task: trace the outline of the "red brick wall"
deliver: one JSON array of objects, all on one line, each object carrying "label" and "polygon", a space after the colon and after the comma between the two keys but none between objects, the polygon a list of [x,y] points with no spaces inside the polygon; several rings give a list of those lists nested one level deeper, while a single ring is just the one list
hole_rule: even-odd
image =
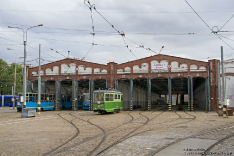
[{"label": "red brick wall", "polygon": [[210,83],[210,105],[212,110],[214,110],[218,109],[218,101],[219,103],[218,96],[218,62],[221,62],[218,60],[209,60],[209,67]]},{"label": "red brick wall", "polygon": [[[201,77],[206,78],[208,75],[208,66],[210,66],[210,84],[211,90],[210,88],[211,94],[211,105],[212,109],[215,109],[218,103],[217,96],[218,98],[218,92],[217,88],[218,84],[217,73],[217,64],[220,60],[209,60],[209,62],[206,62],[177,57],[159,54],[160,55],[156,55],[133,61],[120,64],[114,63],[115,62],[110,62],[106,65],[89,62],[71,59],[69,58],[51,63],[41,66],[41,70],[44,70],[44,75],[40,78],[47,81],[59,79],[63,80],[70,79],[92,79],[90,78],[99,79],[108,79],[108,87],[114,86],[115,79],[122,79],[123,77],[129,79],[132,77],[135,79],[140,78],[148,78],[150,75],[152,79],[159,77],[167,78],[172,75],[172,78],[179,77],[187,78],[189,74],[192,78],[197,77]],[[188,70],[187,72],[180,72],[182,73],[175,72],[171,72],[171,68],[169,68],[169,71],[165,73],[151,73],[151,61],[156,60],[159,62],[162,60],[167,60],[170,66],[172,61],[177,61],[179,66],[182,64],[187,64]],[[92,74],[86,75],[77,75],[78,72],[76,70],[76,75],[61,75],[61,64],[65,64],[64,63],[69,65],[71,63],[75,63],[77,69],[79,65],[84,65],[84,68],[91,67],[92,69]],[[133,66],[138,64],[141,68],[141,63],[148,63],[148,73],[133,73]],[[59,66],[59,75],[47,76],[45,74],[46,69],[49,68],[53,71],[53,66]],[[193,64],[197,65],[198,69],[202,66],[206,67],[206,72],[190,72],[190,65],[194,65]],[[31,75],[34,70],[38,73],[38,67],[30,68],[29,71],[28,80],[33,81],[37,81],[37,77]],[[117,69],[123,69],[123,72],[125,67],[131,67],[131,73],[127,74],[117,74]],[[101,70],[106,69],[108,74],[97,74],[99,75],[94,74],[94,68],[99,68],[101,72]]]}]

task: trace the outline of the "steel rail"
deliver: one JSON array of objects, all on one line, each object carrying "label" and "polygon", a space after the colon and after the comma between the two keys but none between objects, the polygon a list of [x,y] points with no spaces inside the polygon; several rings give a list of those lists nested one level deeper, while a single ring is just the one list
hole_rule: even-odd
[{"label": "steel rail", "polygon": [[[50,155],[55,155],[55,154],[64,152],[72,148],[80,145],[95,139],[99,137],[101,137],[105,134],[104,133],[103,131],[102,133],[90,138],[87,140],[85,140],[70,146],[63,149],[55,153],[54,153]],[[118,126],[113,128],[113,129],[107,131],[110,131],[119,127],[121,127],[121,126],[131,122],[135,119],[133,117],[129,112],[128,114],[131,118],[131,120]],[[96,125],[90,122],[85,120],[78,117],[75,118],[77,118],[85,122],[89,123],[93,125]],[[94,149],[95,150],[102,144],[98,145],[99,146]],[[100,142],[101,144],[104,140]],[[74,115],[70,115],[73,116],[75,117]],[[92,150],[90,153],[92,152],[93,154]]]},{"label": "steel rail", "polygon": [[[54,148],[48,152],[42,155],[43,156],[45,156],[53,152],[59,148],[65,145],[69,142],[76,138],[79,134],[80,132],[78,128],[73,122],[74,119],[73,119],[70,121],[61,116],[59,112],[58,115],[59,116],[63,119],[69,123],[74,127],[76,128],[76,134],[71,138],[62,144],[58,146],[55,148]],[[71,115],[72,116],[70,112],[69,115]]]},{"label": "steel rail", "polygon": [[[147,120],[146,122],[139,126],[135,128],[135,129],[128,133],[120,139],[116,141],[102,150],[95,155],[100,155],[100,154],[116,145],[129,138],[129,135],[136,131],[145,125],[152,120],[160,115],[166,111],[167,110],[164,110],[164,111],[159,114],[158,114],[154,117],[151,119],[150,119],[146,116],[145,116],[140,113],[140,115],[144,116]],[[160,109],[162,110],[166,108],[164,108]]]}]

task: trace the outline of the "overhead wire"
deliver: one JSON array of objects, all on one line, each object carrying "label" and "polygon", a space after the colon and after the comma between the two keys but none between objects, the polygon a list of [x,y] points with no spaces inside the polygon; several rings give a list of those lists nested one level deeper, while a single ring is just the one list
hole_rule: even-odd
[{"label": "overhead wire", "polygon": [[[34,48],[29,45],[26,45],[32,49],[34,49],[34,50],[38,51],[38,49]],[[53,57],[53,56],[46,53],[44,52],[40,52],[51,57]],[[10,35],[15,36],[21,36],[22,38],[22,35],[21,34],[15,35],[10,34]],[[12,40],[11,40],[9,41],[16,42]],[[32,40],[33,42],[38,43],[36,42]],[[0,38],[2,38],[1,36]],[[8,38],[7,40],[9,40]],[[23,45],[22,43],[21,45]],[[17,32],[18,32],[18,31],[17,30]],[[8,35],[9,35],[9,34],[8,33]],[[64,55],[63,54],[63,56],[64,56]]]},{"label": "overhead wire", "polygon": [[0,37],[1,38],[5,40],[12,41],[10,42],[20,43],[18,44],[22,45],[22,43],[11,40],[3,37]]},{"label": "overhead wire", "polygon": [[228,40],[233,41],[234,41],[234,40],[231,39],[225,36],[218,34],[217,35],[222,37]]},{"label": "overhead wire", "polygon": [[[210,33],[196,33],[192,32],[184,33],[154,33],[138,32],[128,32],[128,34],[134,34],[139,35],[137,34],[142,35],[140,34],[147,35],[210,35]],[[41,29],[51,29],[66,30],[79,31],[90,32],[90,30],[73,29],[58,28],[54,28],[46,27],[42,26],[44,27],[41,27]],[[100,31],[94,31],[95,34],[111,34],[118,33],[115,35],[119,35],[119,33],[115,31],[116,32]],[[39,32],[42,33],[56,33],[69,34],[73,34],[75,33],[70,33],[54,32]],[[18,32],[16,31],[1,31],[4,32]],[[224,32],[234,32],[234,31],[221,31]],[[19,25],[20,26],[27,26],[25,25]],[[47,39],[45,38],[38,38],[41,39]],[[14,25],[18,25],[18,24],[12,24]],[[35,38],[37,37],[32,37]],[[86,43],[89,44],[91,43]],[[135,44],[137,44],[136,42]],[[125,37],[126,39],[126,36]]]},{"label": "overhead wire", "polygon": [[[86,44],[90,44],[91,43],[82,42],[70,41],[62,40],[48,39],[44,38],[32,37],[27,37],[30,38],[35,38],[40,39],[53,40],[58,41],[69,42],[82,43]],[[47,46],[45,47],[50,48],[48,49],[52,50],[59,54],[65,58],[67,57],[58,51],[51,48]],[[94,39],[92,44],[91,42],[92,46],[91,47],[85,56],[86,57],[87,55],[91,50],[94,45],[98,45],[96,44],[94,44]],[[122,47],[124,46],[110,45],[105,45],[99,44],[99,46],[113,46],[118,47]],[[34,50],[38,51],[38,49],[32,47],[32,46],[29,45],[27,46]],[[47,55],[53,58],[55,58],[55,57],[44,52],[42,52],[42,53]],[[15,35],[10,34],[10,35],[15,36],[22,36],[21,34]],[[9,39],[4,38],[4,39],[9,40]],[[15,42],[16,41],[10,40],[11,41]],[[34,42],[36,41],[31,40]],[[95,34],[94,30],[93,31]],[[22,45],[24,44],[19,44]]]},{"label": "overhead wire", "polygon": [[[104,12],[98,12],[95,8],[95,11],[97,11],[97,13],[100,13],[101,16],[111,25],[110,21],[109,23],[108,20],[105,19],[104,16],[102,16],[101,13],[104,13]],[[128,46],[129,47],[131,46],[127,45],[126,40],[125,42],[124,38],[130,40],[125,36],[123,38],[122,34],[121,37],[122,37],[124,41],[126,46],[124,46],[124,47]],[[139,47],[135,47],[138,48],[142,48],[143,46],[144,45],[139,45]],[[50,28],[46,27],[48,28],[45,27],[43,28],[50,29],[54,29],[52,28]],[[77,31],[87,31],[85,30],[78,30],[77,28]],[[71,30],[69,29],[62,29],[62,27],[61,30]],[[56,29],[60,29],[60,28],[54,28]],[[98,32],[94,32],[94,30],[93,29],[93,32],[96,33]],[[92,15],[91,13],[91,17],[92,19]],[[226,25],[227,21],[226,23],[223,25]],[[89,51],[86,53],[89,53],[90,49]],[[92,44],[91,49],[93,46]],[[95,5],[94,7],[96,8]],[[203,12],[198,12],[201,13]],[[197,15],[199,16],[198,13]],[[230,20],[232,17],[229,19]],[[222,40],[221,37],[220,39]],[[91,43],[86,43],[89,44]],[[94,13],[93,11],[92,13]],[[191,11],[190,13],[192,13]],[[93,18],[92,21],[93,22]],[[2,23],[1,21],[0,23]],[[91,24],[93,25],[93,23]],[[176,33],[175,35],[177,35]],[[68,42],[70,42],[69,40]],[[137,43],[134,44],[137,44],[138,45]],[[204,22],[205,24],[205,21]],[[94,39],[94,36],[93,37]]]},{"label": "overhead wire", "polygon": [[[219,36],[231,41],[234,41],[234,40],[231,39],[219,34],[216,35],[220,35]],[[231,54],[225,57],[227,58],[234,54],[233,52],[232,54]]]},{"label": "overhead wire", "polygon": [[[107,22],[115,31],[119,33],[119,35],[121,35],[127,49],[138,59],[133,53],[131,49],[129,49],[129,47],[124,39],[125,38],[126,38],[125,34],[122,30],[121,32],[114,27],[115,26],[111,24],[101,13],[97,10],[95,6],[92,8]],[[149,48],[145,48],[144,45],[140,45],[135,42],[132,42],[138,46],[137,48],[143,48],[143,49],[151,51],[155,53],[156,54],[157,54],[156,52]],[[90,7],[94,6],[90,4],[92,3],[90,3],[89,0],[84,0],[85,5],[89,7]],[[88,5],[85,3],[86,1],[88,4]],[[131,39],[130,41],[132,41]]]},{"label": "overhead wire", "polygon": [[185,0],[185,1],[194,12],[196,15],[197,13],[197,15],[203,22],[211,31],[212,33],[222,41],[233,50],[234,50],[234,48],[232,47],[219,36],[217,35],[217,31],[215,34],[214,32],[209,26],[201,17],[195,10],[187,1],[188,0]]},{"label": "overhead wire", "polygon": [[219,29],[221,30],[234,16],[234,13],[229,20]]},{"label": "overhead wire", "polygon": [[[172,13],[184,13],[189,14],[194,12],[184,11],[185,12],[179,11],[121,11],[123,12],[117,11],[106,11],[104,12],[99,12],[102,13],[161,13],[159,14],[163,13],[167,14],[167,13],[171,14]],[[36,12],[34,13],[40,12],[38,13],[43,12],[48,12],[63,13],[90,13],[86,11],[64,11],[66,10],[62,11],[54,11],[48,10],[50,11],[33,10],[0,10],[0,12],[12,12],[10,11],[15,12]],[[228,12],[234,12],[234,11],[228,10],[230,11],[222,11],[218,10],[220,11],[199,11],[199,13],[213,13]]]},{"label": "overhead wire", "polygon": [[95,6],[95,4],[92,4],[88,1],[90,0],[84,0],[84,4],[88,7],[92,9],[93,8],[106,22],[117,32],[118,32],[119,35],[121,35],[125,44],[125,46],[129,51],[131,53],[137,58],[133,53],[131,49],[129,49],[129,47],[126,43],[123,37],[125,37],[125,36],[124,32],[121,32],[114,27],[114,25],[113,25],[99,12],[97,10]]},{"label": "overhead wire", "polygon": [[94,43],[94,38],[95,34],[94,29],[94,24],[93,15],[92,8],[95,8],[95,4],[92,5],[89,3],[90,6],[88,6],[85,2],[84,0],[84,4],[89,8],[91,15],[92,26],[92,30],[93,32],[89,34],[93,35],[93,42],[90,48],[83,58],[82,57],[81,61],[85,60],[85,58],[92,49],[94,45],[98,45]]}]

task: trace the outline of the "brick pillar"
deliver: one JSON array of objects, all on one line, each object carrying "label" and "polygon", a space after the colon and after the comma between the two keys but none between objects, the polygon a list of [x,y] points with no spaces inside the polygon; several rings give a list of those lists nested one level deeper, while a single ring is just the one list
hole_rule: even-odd
[{"label": "brick pillar", "polygon": [[187,72],[189,76],[190,74],[190,65],[192,64],[188,63],[187,64]]},{"label": "brick pillar", "polygon": [[221,62],[218,60],[212,59],[214,60],[210,60],[208,61],[209,63],[209,76],[210,80],[209,78],[210,84],[210,104],[211,110],[217,110],[219,107],[219,102],[217,96],[218,98],[218,70],[217,72],[218,68],[218,62]]},{"label": "brick pillar", "polygon": [[107,72],[108,88],[112,87],[115,88],[115,81],[117,74],[117,63],[111,62],[110,61],[107,65],[107,69],[108,67]]}]

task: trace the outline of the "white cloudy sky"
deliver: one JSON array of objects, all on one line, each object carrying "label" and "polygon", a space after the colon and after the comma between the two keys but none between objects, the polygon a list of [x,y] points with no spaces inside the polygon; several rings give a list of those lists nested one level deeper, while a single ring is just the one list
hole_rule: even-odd
[{"label": "white cloudy sky", "polygon": [[[38,65],[37,59],[38,57],[39,43],[42,47],[42,52],[41,56],[44,60],[42,64],[48,63],[62,59],[68,56],[68,51],[70,51],[69,57],[82,59],[84,56],[86,61],[105,64],[111,61],[122,63],[154,55],[160,51],[163,45],[162,54],[182,57],[199,60],[216,59],[220,59],[220,47],[223,46],[225,59],[230,59],[234,57],[234,34],[233,30],[234,18],[230,19],[234,13],[234,0],[187,0],[188,2],[208,25],[207,27],[200,18],[192,10],[185,0],[90,0],[90,4],[95,4],[96,9],[102,14],[102,18],[94,9],[92,14],[95,33],[94,40],[92,34],[92,26],[91,13],[88,7],[85,5],[83,0],[1,0],[0,11],[0,58],[10,63],[14,62],[17,52],[17,62],[22,63],[23,51],[23,32],[19,29],[8,28],[8,26],[20,27],[25,30],[30,27],[40,24],[44,25],[43,27],[33,28],[28,30],[27,47],[27,64],[34,66]],[[118,30],[125,33],[125,43],[122,37],[106,22],[108,21]],[[221,29],[221,31],[230,31],[228,32],[219,32],[221,40],[210,31],[214,26],[214,30]],[[152,51],[139,48],[140,45],[153,50]],[[95,45],[91,48],[93,41]],[[6,50],[10,48],[14,50]],[[222,30],[221,28],[226,23]],[[104,16],[107,20],[105,22]]]}]

